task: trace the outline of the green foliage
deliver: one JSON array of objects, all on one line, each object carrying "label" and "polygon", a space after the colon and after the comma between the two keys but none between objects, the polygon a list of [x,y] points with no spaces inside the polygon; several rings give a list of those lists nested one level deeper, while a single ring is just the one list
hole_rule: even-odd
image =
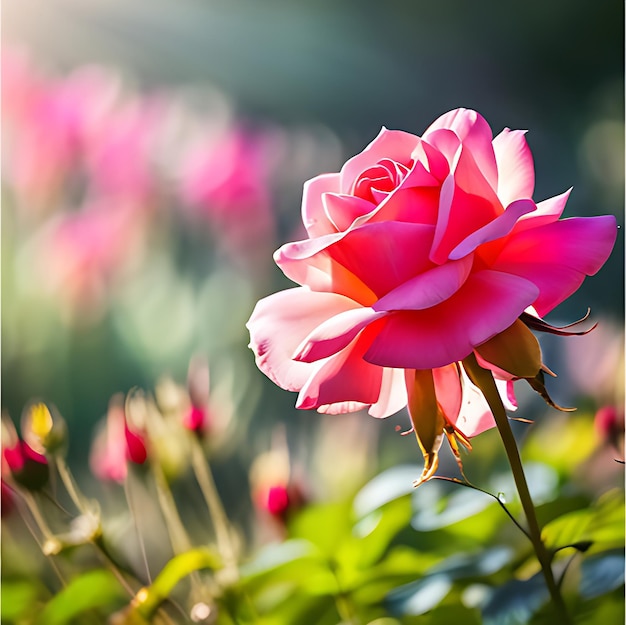
[{"label": "green foliage", "polygon": [[48,602],[35,620],[35,625],[62,625],[75,623],[79,615],[84,623],[99,622],[98,617],[110,612],[112,607],[121,605],[125,595],[118,581],[109,571],[95,569],[82,574],[76,577]]}]

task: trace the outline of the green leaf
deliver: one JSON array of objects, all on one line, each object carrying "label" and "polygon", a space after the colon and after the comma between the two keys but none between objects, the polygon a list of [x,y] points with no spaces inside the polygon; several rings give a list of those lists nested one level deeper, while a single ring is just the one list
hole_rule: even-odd
[{"label": "green leaf", "polygon": [[594,598],[610,592],[618,588],[624,584],[625,574],[625,559],[623,549],[611,551],[585,558],[581,565],[581,577],[579,589],[581,597],[588,599]]},{"label": "green leaf", "polygon": [[526,580],[511,580],[495,590],[483,606],[482,610],[483,618],[483,625],[526,625],[532,616],[550,597],[542,574],[539,573]]},{"label": "green leaf", "polygon": [[429,611],[439,604],[452,588],[452,582],[446,574],[431,575],[393,590],[386,598],[385,603],[391,615],[397,616],[408,615],[420,615]]},{"label": "green leaf", "polygon": [[169,595],[178,582],[193,572],[202,569],[216,569],[221,568],[221,562],[219,558],[212,550],[205,548],[196,548],[177,555],[168,561],[151,585],[140,590],[133,602],[133,610],[148,621],[160,605]]},{"label": "green leaf", "polygon": [[547,548],[558,549],[579,543],[591,543],[590,553],[601,551],[614,547],[624,546],[624,505],[623,494],[618,489],[603,494],[591,508],[570,512],[555,519],[545,526],[542,535]]},{"label": "green leaf", "polygon": [[333,558],[342,542],[352,534],[351,509],[351,502],[342,502],[338,503],[322,504],[307,507],[297,516],[293,520],[289,525],[290,537],[306,539],[316,546],[323,555],[329,558]]},{"label": "green leaf", "polygon": [[48,602],[38,617],[36,624],[41,625],[63,625],[70,622],[78,616],[90,610],[120,605],[126,597],[124,590],[112,573],[106,570],[97,569],[85,573],[75,578],[64,588]]},{"label": "green leaf", "polygon": [[3,623],[19,619],[30,613],[32,614],[34,606],[39,594],[39,588],[33,582],[24,580],[16,581],[11,581],[3,580],[1,590],[0,614]]}]

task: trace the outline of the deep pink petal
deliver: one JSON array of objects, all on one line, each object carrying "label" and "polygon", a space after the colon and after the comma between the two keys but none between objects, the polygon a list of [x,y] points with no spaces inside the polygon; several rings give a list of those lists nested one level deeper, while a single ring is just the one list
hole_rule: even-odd
[{"label": "deep pink petal", "polygon": [[436,266],[432,269],[406,281],[375,303],[373,309],[379,311],[408,310],[421,310],[435,306],[447,299],[457,292],[469,276],[473,262],[473,256],[467,256],[461,260],[449,262],[444,265]]},{"label": "deep pink petal", "polygon": [[410,187],[396,190],[388,195],[369,218],[367,223],[374,223],[384,221],[397,221],[431,225],[435,225],[437,221],[440,189],[435,187]]},{"label": "deep pink petal", "polygon": [[437,400],[447,420],[454,424],[457,420],[461,409],[462,395],[462,390],[460,374],[456,364],[452,364],[447,366],[433,369],[433,376]]},{"label": "deep pink petal", "polygon": [[355,303],[343,296],[330,293],[317,293],[305,288],[293,288],[271,295],[258,302],[247,324],[250,334],[250,347],[254,351],[257,365],[269,378],[282,388],[292,391],[299,391],[311,375],[314,366],[308,363],[292,361],[292,356],[299,343],[316,327],[332,316],[355,307]]},{"label": "deep pink petal", "polygon": [[533,263],[511,263],[497,262],[494,269],[520,276],[534,283],[539,288],[539,294],[533,305],[539,315],[545,315],[566,299],[580,287],[585,277],[584,273],[566,266],[550,263],[541,262]]},{"label": "deep pink petal", "polygon": [[389,159],[408,166],[410,159],[410,155],[419,141],[418,137],[412,134],[401,131],[389,130],[383,127],[378,135],[364,150],[347,161],[342,168],[340,188],[337,192],[352,194],[354,183],[362,172],[376,164],[382,159]]},{"label": "deep pink petal", "polygon": [[441,189],[438,218],[432,248],[430,252],[430,259],[437,264],[443,264],[448,259],[450,252],[466,239],[469,235],[490,223],[502,213],[501,205],[495,206],[485,199],[468,193],[457,187],[454,175],[450,174],[443,183]]},{"label": "deep pink petal", "polygon": [[487,270],[472,274],[456,294],[438,305],[426,310],[394,312],[380,322],[382,327],[365,356],[368,361],[381,366],[410,369],[426,369],[442,367],[465,358],[473,348],[510,326],[537,297],[539,290],[532,282],[514,275]]},{"label": "deep pink petal", "polygon": [[347,347],[336,355],[312,365],[313,372],[300,391],[296,405],[299,409],[311,409],[338,403],[349,402],[357,402],[365,404],[372,404],[379,400],[383,369],[363,360],[363,354],[369,345],[374,332],[374,324],[367,328]]},{"label": "deep pink petal", "polygon": [[492,140],[498,169],[498,185],[497,190],[499,198],[505,206],[518,199],[532,198],[535,179],[533,158],[525,137],[526,130],[512,130],[506,128]]},{"label": "deep pink petal", "polygon": [[329,220],[324,208],[322,197],[324,193],[338,193],[340,177],[337,173],[320,175],[304,183],[302,206],[301,211],[303,223],[310,237],[316,237],[336,232],[336,229]]},{"label": "deep pink petal", "polygon": [[615,216],[582,217],[566,219],[520,232],[513,232],[498,259],[498,263],[542,263],[566,266],[588,275],[594,275],[608,259],[614,244],[617,232]]},{"label": "deep pink petal", "polygon": [[536,210],[536,206],[532,200],[527,199],[523,199],[512,202],[501,215],[486,225],[471,234],[451,251],[449,255],[449,259],[454,260],[461,258],[474,251],[479,245],[505,236],[511,231],[521,216],[532,212]]},{"label": "deep pink petal", "polygon": [[452,130],[461,140],[464,146],[470,150],[481,172],[494,191],[497,189],[498,174],[495,155],[492,144],[493,136],[490,126],[482,116],[474,110],[460,108],[450,111],[439,118],[427,129],[422,138],[430,142],[430,136],[433,131],[442,128]]},{"label": "deep pink petal", "polygon": [[359,332],[373,321],[383,316],[385,312],[376,312],[370,308],[359,307],[355,302],[355,308],[340,313],[328,319],[314,329],[300,344],[292,357],[295,360],[306,362],[313,362],[333,355],[344,348],[356,337]]},{"label": "deep pink petal", "polygon": [[416,275],[431,268],[432,264],[427,257],[434,230],[433,226],[393,221],[370,223],[346,232],[284,245],[274,255],[275,260],[287,277],[314,290],[336,292],[347,296],[365,306],[370,306],[381,296]]}]

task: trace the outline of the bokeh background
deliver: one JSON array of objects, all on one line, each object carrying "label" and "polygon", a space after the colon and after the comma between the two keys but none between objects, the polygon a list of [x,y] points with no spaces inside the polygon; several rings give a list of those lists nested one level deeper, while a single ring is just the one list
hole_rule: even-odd
[{"label": "bokeh background", "polygon": [[[441,113],[460,106],[478,109],[497,133],[505,126],[528,129],[537,171],[536,201],[574,187],[565,215],[615,214],[623,227],[624,173],[624,4],[616,1],[527,0],[523,3],[453,0],[427,1],[146,0],[6,0],[2,7],[2,409],[16,421],[32,397],[54,404],[70,426],[70,463],[79,471],[87,467],[93,427],[106,412],[111,396],[139,387],[151,391],[165,375],[184,387],[194,355],[208,360],[217,417],[234,423],[217,476],[224,491],[237,493],[254,457],[271,446],[280,423],[296,456],[317,469],[320,484],[332,456],[334,474],[361,480],[400,460],[419,461],[415,443],[394,430],[407,424],[403,414],[380,424],[362,415],[332,419],[294,410],[295,395],[277,389],[255,368],[244,325],[257,299],[289,284],[272,263],[271,251],[300,235],[299,212],[302,183],[314,175],[336,169],[375,137],[382,125],[419,134]],[[555,323],[577,320],[590,307],[601,328],[587,337],[543,342],[547,361],[560,375],[552,390],[558,402],[582,402],[590,408],[623,401],[624,237],[621,229],[610,262],[549,318]],[[523,417],[541,417],[531,396],[522,394]]]}]

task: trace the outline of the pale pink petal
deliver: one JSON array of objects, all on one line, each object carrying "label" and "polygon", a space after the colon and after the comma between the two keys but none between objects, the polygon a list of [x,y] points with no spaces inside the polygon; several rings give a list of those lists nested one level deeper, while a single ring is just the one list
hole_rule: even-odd
[{"label": "pale pink petal", "polygon": [[385,312],[376,312],[370,308],[363,308],[354,303],[355,309],[347,310],[331,317],[315,328],[300,344],[292,357],[295,361],[312,362],[331,356],[346,347],[357,335],[361,330],[375,320],[385,315]]},{"label": "pale pink petal", "polygon": [[[430,142],[422,140],[414,153],[414,159],[424,163],[424,158],[428,165],[428,171],[440,182],[444,180],[450,171],[450,163],[453,162],[455,153],[460,145],[460,141],[452,131],[442,130],[434,132],[431,138],[438,134],[442,135],[440,141],[443,146],[443,151]],[[450,155],[448,160],[447,154]],[[419,159],[415,157],[419,155]]]},{"label": "pale pink petal", "polygon": [[335,233],[336,229],[326,215],[322,197],[324,193],[338,193],[340,177],[338,173],[329,173],[320,175],[304,183],[302,206],[301,211],[303,223],[310,237],[317,237],[322,235]]},{"label": "pale pink petal", "polygon": [[313,364],[313,372],[302,388],[297,399],[296,408],[309,409],[344,402],[357,402],[367,404],[374,404],[379,399],[383,369],[363,360],[363,354],[371,342],[370,328],[366,328],[350,345],[340,352],[330,357]]},{"label": "pale pink petal", "polygon": [[437,400],[447,420],[455,424],[461,409],[462,395],[462,390],[460,374],[456,364],[452,364],[447,366],[433,369],[433,377]]},{"label": "pale pink petal", "polygon": [[437,306],[424,310],[394,312],[379,322],[382,327],[364,357],[370,362],[387,367],[411,369],[426,369],[442,367],[465,358],[474,348],[510,326],[537,297],[539,291],[532,282],[514,275],[486,270],[472,274],[457,293]]},{"label": "pale pink petal", "polygon": [[408,399],[405,378],[405,372],[401,369],[396,369],[384,368],[382,378],[379,398],[377,402],[373,404],[368,411],[370,415],[376,418],[385,418],[394,414],[402,409],[406,406]]},{"label": "pale pink petal", "polygon": [[404,165],[409,165],[412,152],[419,141],[418,137],[412,134],[401,131],[389,130],[383,127],[378,135],[364,150],[347,161],[342,168],[341,174],[340,193],[353,193],[353,186],[360,174],[383,159],[390,159]]},{"label": "pale pink petal", "polygon": [[512,130],[506,128],[492,140],[498,169],[498,185],[497,190],[499,198],[505,206],[517,199],[532,198],[535,179],[533,158],[525,137],[526,130]]},{"label": "pale pink petal", "polygon": [[486,225],[471,234],[451,251],[449,255],[449,259],[454,260],[461,258],[474,251],[479,245],[505,236],[510,233],[521,216],[536,210],[536,206],[532,200],[528,199],[523,199],[512,202],[501,215]]},{"label": "pale pink petal", "polygon": [[373,309],[377,311],[408,310],[420,310],[432,307],[446,300],[459,290],[469,276],[473,262],[473,256],[467,256],[461,260],[449,262],[444,265],[437,266],[401,284],[374,304]]},{"label": "pale pink petal", "polygon": [[461,377],[463,393],[461,409],[458,418],[454,424],[466,437],[473,437],[491,428],[495,427],[495,420],[487,402],[482,393],[469,379],[462,366],[461,369]]},{"label": "pale pink petal", "polygon": [[326,249],[339,241],[347,234],[343,232],[298,242],[285,244],[274,253],[274,260],[288,278],[302,285],[309,286],[313,291],[328,292],[334,292],[350,298],[364,306],[369,306],[379,298],[361,280],[345,267],[335,261]]},{"label": "pale pink petal", "polygon": [[572,189],[571,188],[564,193],[549,199],[543,201],[537,204],[537,210],[522,216],[516,225],[514,231],[519,232],[524,230],[541,226],[554,222],[561,217],[562,214]]},{"label": "pale pink petal", "polygon": [[327,319],[346,310],[354,309],[355,303],[340,295],[329,293],[317,293],[305,288],[293,288],[271,295],[259,301],[246,325],[250,332],[250,346],[255,354],[257,366],[280,387],[292,391],[299,391],[313,371],[313,365],[292,360],[292,354],[304,337]]},{"label": "pale pink petal", "polygon": [[512,412],[517,410],[517,401],[514,390],[514,382],[510,379],[501,379],[495,376],[494,377],[495,383],[505,409]]},{"label": "pale pink petal", "polygon": [[335,227],[339,231],[344,231],[348,229],[357,218],[369,213],[377,207],[369,201],[351,195],[347,195],[331,193],[325,193],[322,197],[325,212],[329,220]]},{"label": "pale pink petal", "polygon": [[367,408],[370,405],[365,403],[352,401],[348,401],[344,402],[339,402],[331,404],[327,404],[317,407],[317,412],[321,414],[328,414],[335,415],[351,413]]},{"label": "pale pink petal", "polygon": [[480,170],[492,189],[496,190],[498,177],[496,160],[492,143],[493,136],[490,126],[482,116],[475,111],[468,109],[459,108],[451,111],[438,118],[427,130],[423,136],[424,140],[431,142],[431,134],[438,129],[448,129],[453,131],[467,148],[471,151]]}]

